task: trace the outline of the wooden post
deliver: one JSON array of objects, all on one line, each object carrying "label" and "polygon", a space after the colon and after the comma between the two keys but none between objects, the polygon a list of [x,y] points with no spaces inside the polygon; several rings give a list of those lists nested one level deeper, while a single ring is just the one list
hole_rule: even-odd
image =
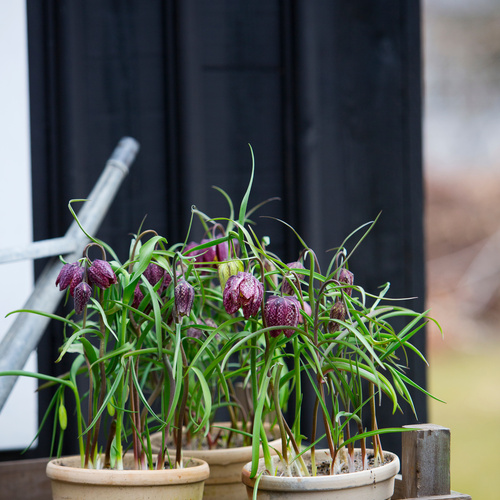
[{"label": "wooden post", "polygon": [[414,430],[402,432],[402,442],[401,477],[397,478],[393,500],[400,499],[413,500],[417,499],[438,500],[472,500],[469,495],[454,492],[450,491],[450,429],[430,424],[404,426]]}]

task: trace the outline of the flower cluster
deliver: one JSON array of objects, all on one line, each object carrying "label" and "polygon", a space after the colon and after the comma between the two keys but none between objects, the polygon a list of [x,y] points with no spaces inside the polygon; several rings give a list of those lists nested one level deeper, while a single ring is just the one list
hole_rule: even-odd
[{"label": "flower cluster", "polygon": [[[350,270],[349,238],[333,255],[324,274],[314,251],[298,238],[303,248],[296,260],[283,259],[267,249],[268,237],[259,238],[249,225],[248,192],[241,203],[238,219],[209,217],[193,208],[201,223],[203,236],[197,241],[170,243],[151,229],[133,237],[127,259],[122,263],[110,248],[95,241],[86,247],[80,260],[63,265],[55,284],[73,298],[74,310],[65,318],[60,318],[65,327],[65,339],[60,356],[75,355],[69,376],[45,379],[60,383],[52,405],[59,414],[65,414],[65,391],[71,390],[77,402],[77,435],[83,466],[122,466],[123,450],[132,449],[136,468],[181,466],[183,437],[208,436],[220,409],[229,413],[230,429],[251,428],[245,439],[254,439],[252,474],[257,472],[258,447],[262,438],[266,468],[271,474],[276,468],[271,459],[263,422],[276,423],[282,438],[281,460],[288,471],[294,461],[305,476],[310,474],[298,455],[305,432],[300,425],[302,411],[311,411],[312,428],[306,437],[311,444],[325,437],[334,469],[344,448],[351,459],[356,440],[366,451],[365,440],[371,437],[376,461],[382,456],[375,403],[384,398],[397,410],[401,400],[413,407],[409,388],[418,388],[408,377],[399,350],[419,352],[410,341],[428,319],[426,315],[387,302],[388,283],[377,296],[364,291]],[[156,458],[152,457],[151,436],[160,435]],[[303,408],[303,392],[311,393],[315,403]],[[105,457],[99,460],[98,443],[105,436]],[[316,436],[317,422],[320,418],[325,425],[324,436]],[[102,259],[90,259],[89,249],[101,249]],[[174,452],[167,452],[168,439],[177,444]],[[81,410],[83,398],[89,399],[85,416]],[[87,376],[88,386],[76,381],[77,376]],[[370,430],[366,429],[367,414],[371,417]],[[295,401],[294,408],[286,408],[289,400]],[[107,260],[105,247],[113,257]],[[368,235],[371,224],[360,237]],[[399,331],[392,322],[403,325]],[[107,418],[111,425],[100,425]],[[112,431],[103,437],[104,429]]]},{"label": "flower cluster", "polygon": [[[61,291],[69,288],[69,293],[74,299],[74,308],[76,314],[80,314],[84,309],[90,300],[92,293],[92,285],[104,290],[117,283],[117,278],[109,263],[105,260],[95,259],[88,267],[85,263],[82,267],[81,262],[67,263],[63,266],[56,280],[56,286],[58,285]],[[86,264],[88,260],[84,259]]]}]

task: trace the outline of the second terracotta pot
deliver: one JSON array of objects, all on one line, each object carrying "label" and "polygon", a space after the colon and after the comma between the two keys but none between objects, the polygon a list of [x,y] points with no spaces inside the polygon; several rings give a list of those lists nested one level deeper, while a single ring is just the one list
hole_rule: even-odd
[{"label": "second terracotta pot", "polygon": [[[205,489],[203,498],[206,500],[246,500],[247,496],[245,485],[241,481],[241,472],[244,465],[252,460],[252,446],[245,446],[243,447],[208,450],[183,450],[183,457],[193,457],[207,462],[210,468],[210,476],[205,483]],[[274,454],[273,448],[281,452],[281,439],[269,440],[271,451]],[[154,450],[159,450],[159,435],[152,436],[152,445]],[[222,422],[221,426],[229,427],[231,425],[227,422]],[[172,449],[169,453],[174,453]]]}]

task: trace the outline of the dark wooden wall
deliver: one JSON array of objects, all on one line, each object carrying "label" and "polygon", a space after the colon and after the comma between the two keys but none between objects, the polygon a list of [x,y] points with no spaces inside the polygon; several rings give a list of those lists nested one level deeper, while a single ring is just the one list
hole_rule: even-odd
[{"label": "dark wooden wall", "polygon": [[[420,2],[416,0],[101,0],[27,0],[28,14],[35,240],[63,235],[71,219],[66,206],[68,200],[88,195],[110,153],[121,136],[130,134],[141,142],[141,150],[98,235],[125,255],[128,248],[127,234],[136,230],[147,213],[147,224],[174,241],[184,237],[193,203],[210,215],[228,214],[224,199],[210,187],[218,184],[238,202],[246,187],[250,172],[249,142],[257,155],[253,204],[274,196],[281,197],[259,212],[288,220],[324,260],[326,250],[339,244],[354,228],[382,213],[382,217],[351,263],[357,281],[370,291],[390,280],[393,296],[418,297],[411,306],[423,309],[425,292],[422,219]],[[290,231],[265,218],[258,225],[272,237],[272,248],[294,261],[299,247]],[[415,422],[408,408],[403,416],[384,415],[382,426]],[[415,396],[421,422],[427,419],[425,399]],[[425,370],[420,362],[413,377],[425,386]],[[50,354],[41,348],[41,366],[49,365]],[[399,436],[392,441],[385,448],[399,449]],[[417,344],[425,350],[423,336]]]}]

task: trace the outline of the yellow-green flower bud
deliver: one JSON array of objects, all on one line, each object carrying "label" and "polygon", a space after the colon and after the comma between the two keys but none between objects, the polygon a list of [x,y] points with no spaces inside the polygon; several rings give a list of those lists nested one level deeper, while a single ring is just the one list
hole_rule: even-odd
[{"label": "yellow-green flower bud", "polygon": [[219,278],[222,290],[224,290],[226,283],[230,276],[236,275],[239,272],[244,272],[244,266],[242,261],[238,259],[235,259],[219,263],[218,270]]},{"label": "yellow-green flower bud", "polygon": [[63,403],[62,402],[59,406],[58,414],[60,427],[64,431],[67,427],[67,412],[65,407]]},{"label": "yellow-green flower bud", "polygon": [[111,397],[107,404],[107,409],[108,413],[112,418],[115,414],[115,412],[114,399],[115,398]]}]

